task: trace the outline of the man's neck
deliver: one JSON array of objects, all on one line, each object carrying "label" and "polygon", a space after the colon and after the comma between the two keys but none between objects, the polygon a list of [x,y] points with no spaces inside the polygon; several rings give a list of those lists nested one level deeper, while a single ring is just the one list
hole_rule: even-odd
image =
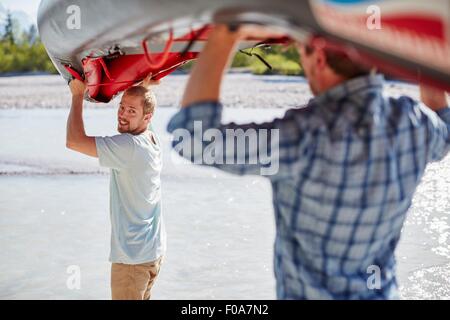
[{"label": "man's neck", "polygon": [[327,72],[325,76],[321,78],[321,80],[319,84],[319,89],[316,95],[319,95],[335,87],[344,83],[350,79],[345,78],[336,74],[335,73],[330,71],[331,72]]},{"label": "man's neck", "polygon": [[139,129],[134,130],[136,131],[130,132],[130,134],[135,135],[139,135],[147,131],[149,129],[146,127]]}]

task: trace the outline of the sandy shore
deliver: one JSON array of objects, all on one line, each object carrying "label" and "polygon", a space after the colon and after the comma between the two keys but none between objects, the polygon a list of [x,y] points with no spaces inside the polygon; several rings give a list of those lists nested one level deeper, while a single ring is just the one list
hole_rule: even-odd
[{"label": "sandy shore", "polygon": [[[250,74],[229,74],[225,79],[222,91],[222,101],[226,107],[263,108],[290,108],[304,105],[311,97],[309,88],[304,78],[300,77],[272,76],[254,76]],[[59,75],[47,76],[0,77],[0,109],[9,109],[14,108],[18,109],[47,108],[52,109],[69,107],[70,95],[68,87],[64,80]],[[187,76],[181,74],[167,77],[162,80],[162,85],[154,88],[160,107],[178,106],[186,84]],[[417,98],[418,94],[416,86],[396,82],[389,82],[386,86],[386,92],[391,96],[407,95]],[[100,104],[86,103],[87,107],[96,108],[115,107],[117,103],[113,101],[107,104]]]}]

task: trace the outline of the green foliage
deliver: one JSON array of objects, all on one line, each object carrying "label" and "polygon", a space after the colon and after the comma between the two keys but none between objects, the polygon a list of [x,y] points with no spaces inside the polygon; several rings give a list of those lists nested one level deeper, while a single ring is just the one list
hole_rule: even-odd
[{"label": "green foliage", "polygon": [[195,63],[195,60],[190,60],[192,61],[189,61],[184,64],[177,69],[187,72],[189,72],[191,70]]},{"label": "green foliage", "polygon": [[[10,14],[8,14],[4,33],[0,38],[0,73],[19,72],[41,72],[58,73],[50,60],[44,47],[37,34],[36,27],[32,26],[27,32],[23,32],[20,36],[17,36],[18,32],[14,31],[16,26]],[[237,68],[247,68],[256,74],[272,74],[295,75],[302,74],[302,69],[299,63],[300,62],[298,51],[294,45],[284,46],[276,45],[269,49],[263,48],[246,49],[245,52],[258,54],[272,66],[271,70],[264,65],[258,58],[239,52],[236,53],[232,62],[232,67]],[[194,61],[182,65],[181,70],[189,71],[192,68]]]},{"label": "green foliage", "polygon": [[248,67],[252,62],[253,58],[247,55],[240,52],[237,52],[233,59],[232,64],[231,66],[236,68],[241,67]]},{"label": "green foliage", "polygon": [[269,49],[264,49],[258,48],[253,50],[249,49],[245,50],[247,52],[251,52],[259,54],[265,61],[269,63],[272,69],[270,69],[256,57],[249,57],[250,59],[249,64],[247,65],[254,74],[271,74],[294,75],[298,75],[302,74],[302,69],[299,63],[299,55],[296,47],[292,45],[287,47],[281,46],[273,46]]},{"label": "green foliage", "polygon": [[15,42],[14,35],[14,25],[12,17],[10,12],[8,11],[6,19],[6,24],[3,39],[11,44],[12,44]]},{"label": "green foliage", "polygon": [[21,37],[15,41],[11,41],[11,37],[6,31],[0,42],[0,73],[17,72],[41,72],[58,73],[48,56],[44,46],[40,40],[36,35],[36,30],[32,28],[28,33],[23,33]]},{"label": "green foliage", "polygon": [[264,64],[258,60],[255,59],[250,66],[250,68],[254,74],[271,74],[294,75],[301,75],[301,68],[298,62],[293,61],[288,59],[282,55],[276,54],[270,54],[266,56],[263,59],[271,65],[272,69],[270,69]]},{"label": "green foliage", "polygon": [[[236,53],[232,61],[231,68],[246,68],[254,74],[271,74],[294,75],[302,75],[303,73],[300,63],[300,58],[296,47],[293,44],[287,47],[278,45],[277,46],[273,46],[269,49],[261,48],[248,49],[242,50],[248,53],[255,53],[259,55],[271,65],[272,69],[267,68],[264,63],[260,61],[257,57],[248,55],[240,52]],[[181,68],[187,72],[191,69],[195,62],[193,61],[186,64]]]}]

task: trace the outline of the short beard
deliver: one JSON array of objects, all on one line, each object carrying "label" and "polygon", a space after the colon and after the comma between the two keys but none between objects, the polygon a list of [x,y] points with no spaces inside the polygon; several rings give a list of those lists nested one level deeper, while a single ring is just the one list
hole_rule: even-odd
[{"label": "short beard", "polygon": [[117,129],[119,133],[128,133],[129,131],[130,130],[125,130],[123,129],[119,126],[118,125]]},{"label": "short beard", "polygon": [[144,128],[141,130],[137,130],[140,128],[135,128],[134,130],[130,130],[128,126],[128,130],[121,131],[120,127],[117,128],[117,129],[119,133],[123,134],[128,133],[134,135],[138,135],[146,131],[147,129],[148,128]]}]

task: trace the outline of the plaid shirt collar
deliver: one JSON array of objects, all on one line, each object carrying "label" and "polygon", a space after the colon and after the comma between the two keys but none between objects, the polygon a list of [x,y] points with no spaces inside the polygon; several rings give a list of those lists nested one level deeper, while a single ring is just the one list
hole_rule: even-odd
[{"label": "plaid shirt collar", "polygon": [[381,111],[380,99],[382,99],[382,94],[384,79],[383,75],[369,75],[352,79],[332,88],[312,99],[308,103],[308,107],[310,107],[320,114],[320,118],[324,120],[330,131],[337,134],[343,130],[343,122],[348,123],[355,128],[360,129],[370,125],[378,118],[373,115],[378,115]]}]

